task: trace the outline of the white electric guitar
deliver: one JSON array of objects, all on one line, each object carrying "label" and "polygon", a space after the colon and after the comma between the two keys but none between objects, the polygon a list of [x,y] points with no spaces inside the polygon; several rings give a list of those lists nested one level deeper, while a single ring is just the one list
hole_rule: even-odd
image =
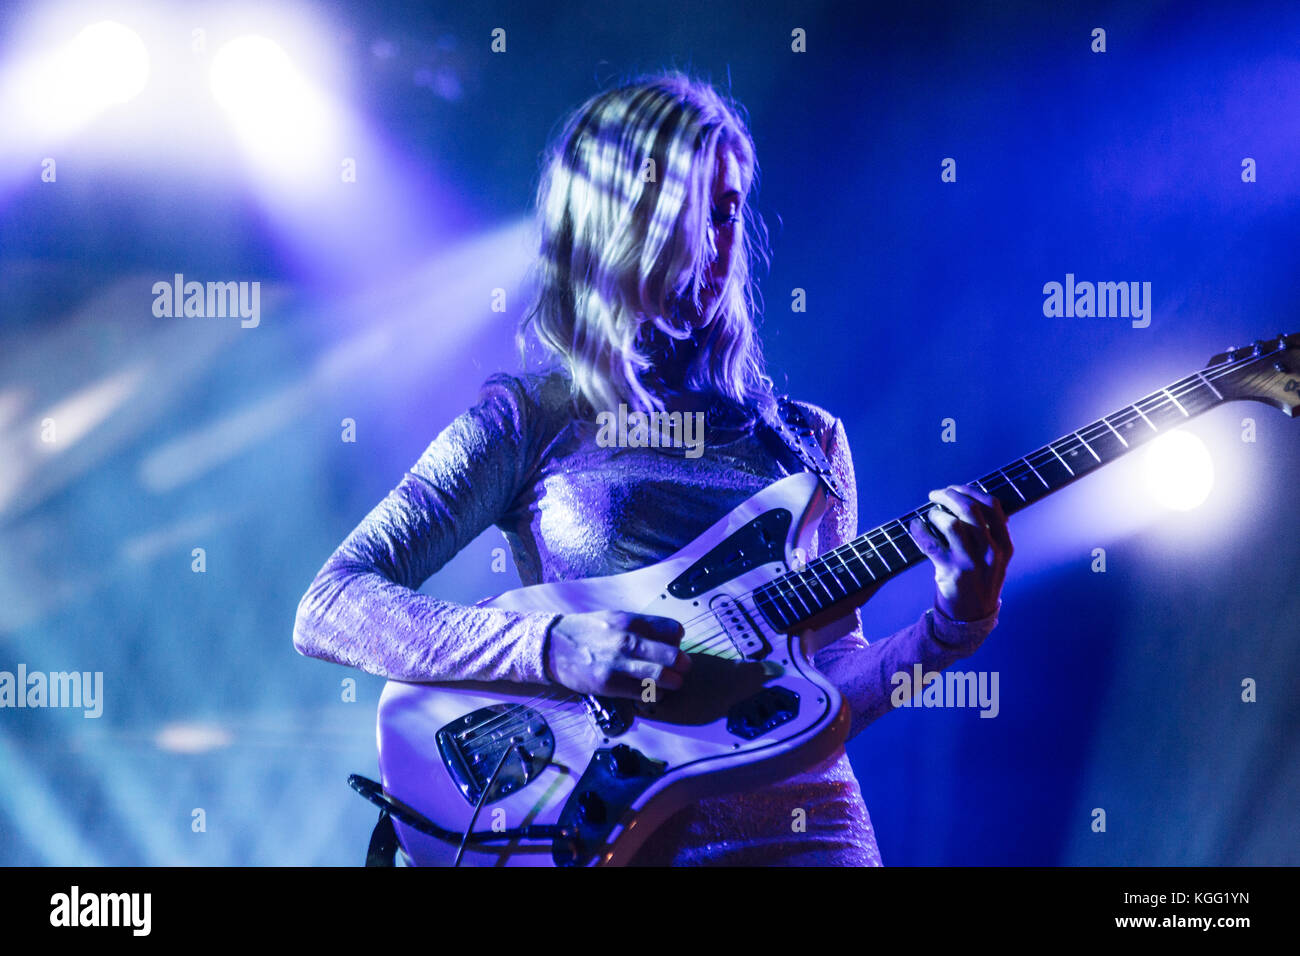
[{"label": "white electric guitar", "polygon": [[[836,752],[847,735],[849,717],[839,692],[808,663],[813,653],[856,626],[854,611],[887,580],[925,559],[906,526],[938,505],[928,504],[803,563],[826,502],[817,476],[805,471],[777,481],[729,513],[692,543],[662,562],[620,575],[519,588],[483,602],[481,606],[560,613],[615,609],[665,616],[681,621],[692,666],[683,688],[634,701],[577,694],[556,686],[463,682],[424,684],[389,681],[382,695],[377,722],[382,794],[408,860],[418,865],[582,865],[626,863],[660,822],[699,798],[783,779]],[[1293,418],[1300,407],[1300,332],[1215,356],[1207,366],[974,482],[1014,513],[1180,423],[1230,400],[1255,400],[1275,406]]]}]

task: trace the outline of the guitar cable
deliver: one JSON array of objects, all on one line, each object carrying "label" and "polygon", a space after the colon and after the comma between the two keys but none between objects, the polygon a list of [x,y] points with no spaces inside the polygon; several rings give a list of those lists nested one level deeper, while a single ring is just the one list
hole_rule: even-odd
[{"label": "guitar cable", "polygon": [[483,789],[475,806],[464,836],[461,840],[452,866],[456,868],[460,864],[470,834],[499,774],[504,766],[507,758],[513,754],[518,757],[527,777],[528,763],[527,755],[521,744],[511,748],[503,748],[502,754],[493,772]]},{"label": "guitar cable", "polygon": [[360,795],[394,818],[418,832],[442,841],[457,844],[463,849],[467,843],[480,844],[513,839],[543,841],[562,840],[575,844],[578,834],[576,829],[554,824],[530,824],[501,831],[472,831],[473,820],[465,833],[456,832],[440,826],[386,791],[382,784],[358,774],[350,774],[348,784]]}]

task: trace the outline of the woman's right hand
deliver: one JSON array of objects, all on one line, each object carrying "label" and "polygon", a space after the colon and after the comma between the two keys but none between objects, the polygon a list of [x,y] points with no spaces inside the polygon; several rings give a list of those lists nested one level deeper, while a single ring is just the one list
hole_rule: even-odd
[{"label": "woman's right hand", "polygon": [[676,690],[682,686],[684,676],[690,666],[690,658],[679,649],[684,630],[677,620],[661,616],[617,611],[595,611],[562,615],[552,627],[547,645],[546,666],[553,680],[579,693],[638,699],[642,697],[646,679],[652,680],[656,689]]}]

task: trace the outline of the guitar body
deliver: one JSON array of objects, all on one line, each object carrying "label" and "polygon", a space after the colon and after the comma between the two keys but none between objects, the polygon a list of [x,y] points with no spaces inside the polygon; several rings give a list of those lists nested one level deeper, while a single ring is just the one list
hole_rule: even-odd
[{"label": "guitar body", "polygon": [[[557,686],[468,682],[419,684],[389,681],[381,697],[378,725],[380,768],[386,792],[447,832],[437,837],[393,819],[406,857],[415,865],[449,865],[456,861],[462,835],[473,830],[459,863],[483,866],[625,864],[659,824],[694,800],[794,775],[837,751],[847,736],[849,716],[838,691],[810,665],[808,657],[857,625],[851,605],[828,621],[825,614],[795,636],[778,633],[754,604],[753,591],[801,566],[825,506],[824,492],[813,474],[801,473],[777,481],[738,507],[685,548],[662,562],[625,574],[520,588],[480,603],[487,607],[560,613],[618,609],[675,618],[686,628],[681,648],[691,654],[692,666],[683,689],[644,694],[640,701],[584,697]],[[536,828],[493,840],[488,834]]]}]

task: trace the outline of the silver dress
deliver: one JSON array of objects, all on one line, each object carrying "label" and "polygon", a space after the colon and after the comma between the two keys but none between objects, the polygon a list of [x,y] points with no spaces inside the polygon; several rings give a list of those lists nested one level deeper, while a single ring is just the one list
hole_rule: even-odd
[{"label": "silver dress", "polygon": [[[554,615],[465,606],[416,592],[426,580],[492,524],[504,531],[524,585],[627,572],[669,557],[750,496],[789,473],[752,429],[709,430],[701,457],[686,458],[681,448],[604,447],[596,442],[597,424],[574,418],[563,374],[492,375],[482,387],[479,402],[443,429],[399,483],[330,556],[299,604],[293,642],[300,652],[399,680],[506,680],[548,683],[544,667],[545,632]],[[707,799],[677,813],[647,840],[635,862],[648,865],[879,865],[881,861],[870,818],[846,754],[842,749],[826,761],[784,781],[742,793]],[[996,623],[996,615],[978,622],[952,622],[934,610],[899,632],[868,644],[859,628],[819,652],[813,661],[844,693],[852,712],[851,736],[892,708],[890,676],[919,664],[935,672],[972,653]],[[832,498],[816,533],[815,554],[856,537],[857,506],[852,462],[842,422],[814,404],[801,403],[849,496],[845,502]]]}]

